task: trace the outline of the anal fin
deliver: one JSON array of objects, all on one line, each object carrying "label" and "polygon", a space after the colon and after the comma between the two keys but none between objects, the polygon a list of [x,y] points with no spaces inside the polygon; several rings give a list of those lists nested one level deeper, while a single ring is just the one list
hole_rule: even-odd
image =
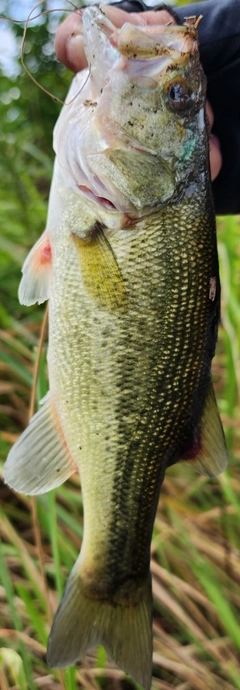
[{"label": "anal fin", "polygon": [[214,477],[218,475],[226,469],[228,462],[228,455],[224,433],[216,401],[213,385],[211,383],[206,400],[200,424],[199,437],[199,449],[195,456],[186,460],[183,457],[183,461],[185,462],[198,472],[209,477]]},{"label": "anal fin", "polygon": [[49,392],[45,397],[42,405],[38,411],[32,418],[29,424],[10,451],[4,469],[4,478],[6,483],[15,490],[19,492],[32,495],[46,492],[60,485],[72,474],[76,471],[76,467],[72,459],[69,454],[62,431],[58,422],[57,416],[52,407]]}]

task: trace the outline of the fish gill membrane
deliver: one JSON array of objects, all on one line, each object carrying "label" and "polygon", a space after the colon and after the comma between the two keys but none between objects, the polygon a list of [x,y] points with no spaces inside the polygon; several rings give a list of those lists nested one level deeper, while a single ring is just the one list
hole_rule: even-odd
[{"label": "fish gill membrane", "polygon": [[212,478],[227,466],[227,451],[211,380],[211,362],[215,349],[220,308],[220,292],[214,210],[212,205],[205,110],[205,79],[199,60],[197,34],[192,18],[182,26],[137,27],[127,23],[118,31],[98,8],[90,7],[83,12],[83,35],[89,70],[75,77],[69,93],[70,105],[64,106],[54,130],[55,167],[51,189],[46,230],[25,261],[19,292],[20,303],[29,305],[49,299],[49,337],[48,358],[50,390],[28,426],[10,452],[5,467],[5,481],[17,491],[37,495],[60,485],[78,468],[80,474],[84,508],[84,535],[80,555],[71,573],[50,633],[47,656],[50,667],[65,667],[83,659],[89,649],[102,643],[113,661],[149,690],[152,676],[152,599],[149,567],[152,530],[162,481],[167,467],[181,460]]}]

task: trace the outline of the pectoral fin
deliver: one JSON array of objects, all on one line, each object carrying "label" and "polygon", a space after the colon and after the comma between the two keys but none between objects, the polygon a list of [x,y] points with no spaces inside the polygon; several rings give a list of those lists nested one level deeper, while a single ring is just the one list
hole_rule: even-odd
[{"label": "pectoral fin", "polygon": [[85,288],[88,293],[100,308],[110,311],[125,311],[127,304],[125,288],[122,276],[117,261],[110,244],[104,234],[103,229],[100,223],[96,221],[87,238],[82,238],[74,233],[73,236],[79,255],[81,267],[81,272]]},{"label": "pectoral fin", "polygon": [[4,471],[4,478],[6,483],[17,491],[23,493],[32,495],[46,492],[60,485],[72,474],[76,471],[76,467],[72,459],[69,454],[63,434],[50,401],[50,394],[48,393],[45,397],[42,405],[38,411],[32,418],[28,426],[14,445],[11,450],[6,461]]},{"label": "pectoral fin", "polygon": [[222,425],[212,384],[211,383],[206,400],[204,409],[200,425],[199,440],[199,450],[194,457],[184,461],[198,472],[204,475],[211,477],[217,476],[226,469],[228,462],[228,454]]},{"label": "pectoral fin", "polygon": [[40,238],[31,250],[24,263],[22,271],[23,275],[19,288],[19,299],[20,303],[29,306],[37,302],[41,304],[49,298],[49,287],[51,271],[51,249],[47,230],[46,229]]}]

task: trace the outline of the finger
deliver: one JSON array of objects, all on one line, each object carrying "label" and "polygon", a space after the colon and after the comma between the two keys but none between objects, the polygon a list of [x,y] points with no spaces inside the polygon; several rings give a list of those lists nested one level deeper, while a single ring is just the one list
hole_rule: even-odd
[{"label": "finger", "polygon": [[220,147],[220,143],[216,135],[210,133],[214,123],[214,114],[210,103],[207,100],[206,104],[206,108],[207,116],[209,124],[210,131],[209,140],[209,148],[210,164],[211,180],[214,181],[218,175],[221,169],[222,165],[222,156]]},{"label": "finger", "polygon": [[59,61],[66,65],[66,67],[74,72],[80,71],[87,66],[87,63],[83,46],[81,10],[71,14],[59,27],[55,39],[55,51]]},{"label": "finger", "polygon": [[214,181],[218,175],[221,169],[222,165],[222,157],[219,140],[218,139],[215,135],[211,134],[209,140],[209,148],[210,162],[211,180]]},{"label": "finger", "polygon": [[209,124],[210,130],[212,129],[214,121],[214,114],[210,103],[207,100],[206,105],[206,109],[207,117]]},{"label": "finger", "polygon": [[142,26],[151,25],[161,25],[166,24],[170,22],[174,22],[172,15],[167,11],[163,10],[157,11],[150,10],[143,13],[129,13],[123,10],[117,8],[110,5],[103,5],[99,7],[108,18],[117,28],[121,28],[124,23],[129,22],[133,24]]}]

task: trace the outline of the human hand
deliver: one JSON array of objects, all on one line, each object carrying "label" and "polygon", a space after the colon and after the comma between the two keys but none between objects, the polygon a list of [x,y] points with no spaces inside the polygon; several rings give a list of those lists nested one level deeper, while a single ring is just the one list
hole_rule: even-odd
[{"label": "human hand", "polygon": [[[78,72],[87,66],[83,44],[81,15],[83,10],[79,9],[68,17],[60,26],[57,32],[55,40],[55,47],[57,58],[70,69],[74,72]],[[172,15],[166,10],[156,11],[151,10],[141,13],[130,13],[109,5],[104,5],[102,8],[105,14],[118,29],[127,21],[139,26],[168,24],[166,23],[174,21]],[[219,173],[222,166],[222,158],[219,141],[216,136],[210,133],[209,142],[209,147],[211,178],[212,182]],[[214,115],[210,103],[207,102],[206,109],[210,127],[212,130],[214,119]]]}]

